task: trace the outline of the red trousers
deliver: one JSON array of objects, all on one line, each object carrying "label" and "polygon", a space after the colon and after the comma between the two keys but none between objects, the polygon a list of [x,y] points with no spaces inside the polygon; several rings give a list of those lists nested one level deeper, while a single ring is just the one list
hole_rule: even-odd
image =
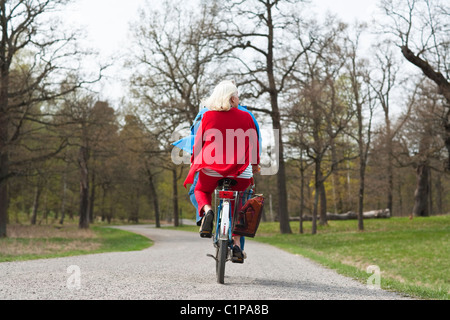
[{"label": "red trousers", "polygon": [[[198,204],[199,215],[201,218],[204,214],[203,206],[208,205],[212,205],[212,194],[216,188],[219,180],[224,179],[220,177],[212,177],[207,175],[200,171],[197,184],[196,185],[194,193]],[[245,191],[250,185],[252,179],[235,178],[231,178],[237,181],[237,184],[231,188],[231,190],[238,191]],[[217,210],[213,207],[213,211]],[[232,206],[232,212],[234,211]]]}]

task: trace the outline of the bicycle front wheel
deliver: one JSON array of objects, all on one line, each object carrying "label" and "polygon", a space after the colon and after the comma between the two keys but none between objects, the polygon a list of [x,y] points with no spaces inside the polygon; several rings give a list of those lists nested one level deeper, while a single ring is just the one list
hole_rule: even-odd
[{"label": "bicycle front wheel", "polygon": [[216,262],[216,268],[217,282],[221,284],[225,283],[224,282],[225,270],[225,266],[227,258],[228,250],[228,241],[226,240],[219,240],[218,242]]}]

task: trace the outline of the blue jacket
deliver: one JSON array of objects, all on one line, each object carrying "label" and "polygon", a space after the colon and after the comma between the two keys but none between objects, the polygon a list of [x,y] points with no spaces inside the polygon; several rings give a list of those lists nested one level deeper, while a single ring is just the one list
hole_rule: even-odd
[{"label": "blue jacket", "polygon": [[[190,127],[191,133],[190,135],[173,143],[173,145],[191,154],[192,154],[196,134],[202,118],[203,114],[210,110],[207,108],[203,108],[198,114],[194,120],[194,124]],[[251,115],[256,127],[257,131],[260,148],[260,154],[261,152],[261,144],[262,140],[259,126],[253,114],[248,110],[246,106],[239,105],[237,109],[248,112]]]}]

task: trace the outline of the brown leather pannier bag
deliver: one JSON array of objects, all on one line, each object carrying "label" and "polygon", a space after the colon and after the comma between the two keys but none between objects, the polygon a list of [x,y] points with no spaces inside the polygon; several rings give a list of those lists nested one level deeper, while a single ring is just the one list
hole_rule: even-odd
[{"label": "brown leather pannier bag", "polygon": [[233,218],[233,228],[232,233],[238,235],[249,237],[255,237],[256,232],[259,226],[262,214],[264,203],[264,197],[261,195],[255,195],[254,197],[246,201],[246,202],[238,211]]}]

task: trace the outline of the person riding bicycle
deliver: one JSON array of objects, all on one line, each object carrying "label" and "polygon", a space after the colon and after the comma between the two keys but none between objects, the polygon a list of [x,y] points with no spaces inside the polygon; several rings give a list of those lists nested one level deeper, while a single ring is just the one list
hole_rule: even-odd
[{"label": "person riding bicycle", "polygon": [[[191,155],[193,154],[193,147],[197,131],[201,123],[203,115],[210,110],[206,107],[202,106],[199,112],[194,119],[193,123],[190,127],[190,134],[183,138],[172,143],[176,147],[182,150]],[[198,179],[199,171],[195,175],[193,184],[190,186],[188,194],[191,202],[195,209],[196,213],[196,222],[197,226],[201,226],[202,217],[199,216],[198,211],[198,206],[197,201],[195,197],[195,189]],[[259,125],[255,117],[251,111],[244,105],[239,104],[237,108],[250,114],[255,124],[257,131],[258,135],[259,145],[262,146],[262,137],[260,131]],[[245,242],[245,237],[241,236],[240,242],[240,246],[242,251],[244,250]],[[260,156],[261,154],[261,147],[260,149]]]},{"label": "person riding bicycle", "polygon": [[[210,110],[203,114],[203,118],[195,136],[193,153],[191,157],[191,167],[183,185],[194,184],[194,178],[198,171],[198,179],[194,193],[198,206],[198,214],[202,219],[200,229],[200,237],[212,237],[214,213],[211,205],[212,201],[212,194],[217,186],[218,181],[226,177],[236,180],[237,184],[231,188],[237,191],[244,191],[249,187],[254,172],[259,171],[260,158],[258,133],[252,117],[249,113],[238,109],[239,99],[237,87],[232,81],[222,81],[215,88],[212,94],[203,104]],[[242,259],[242,252],[240,246],[240,236],[233,235],[234,242],[233,255]]]},{"label": "person riding bicycle", "polygon": [[[195,136],[200,125],[203,116],[206,112],[211,111],[206,107],[202,107],[198,114],[196,116],[190,128],[190,135],[172,143],[176,147],[182,150],[191,155],[193,154],[193,147],[195,139]],[[196,222],[199,227],[202,219],[198,214],[198,205],[194,193],[198,178],[199,172],[197,172],[194,178],[194,182],[189,189],[189,198],[197,213],[196,216]],[[239,104],[237,108],[250,114],[251,115],[256,127],[258,135],[259,145],[262,146],[262,137],[260,131],[259,125],[255,117],[252,112],[248,110],[247,106]],[[241,237],[241,247],[243,247],[245,237]],[[261,147],[260,149],[260,156],[261,154]]]}]

